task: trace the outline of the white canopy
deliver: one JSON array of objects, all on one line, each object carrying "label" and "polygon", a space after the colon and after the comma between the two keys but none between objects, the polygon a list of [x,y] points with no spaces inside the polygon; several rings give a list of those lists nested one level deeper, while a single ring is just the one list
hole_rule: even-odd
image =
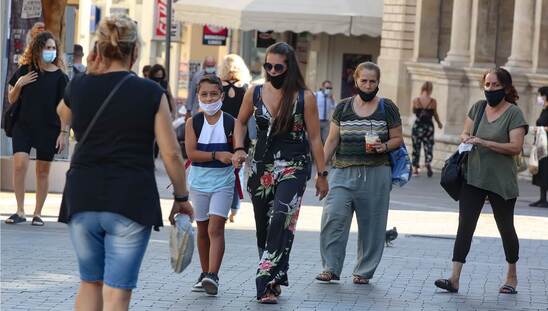
[{"label": "white canopy", "polygon": [[383,0],[249,0],[179,0],[174,3],[175,17],[179,21],[198,24],[206,24],[244,30],[253,30],[282,32],[286,31],[336,34],[340,33],[348,35],[368,35],[374,37],[380,36],[382,24]]}]

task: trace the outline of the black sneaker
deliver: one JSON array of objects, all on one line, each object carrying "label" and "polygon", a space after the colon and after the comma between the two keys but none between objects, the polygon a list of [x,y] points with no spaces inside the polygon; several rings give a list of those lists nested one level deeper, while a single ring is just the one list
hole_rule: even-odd
[{"label": "black sneaker", "polygon": [[202,282],[203,278],[208,274],[204,272],[202,272],[199,277],[197,282],[194,285],[191,290],[193,292],[203,292],[204,290],[203,285],[202,287]]},{"label": "black sneaker", "polygon": [[202,286],[206,293],[206,294],[211,295],[217,295],[218,291],[218,285],[219,279],[217,273],[207,273],[205,277],[202,280]]}]

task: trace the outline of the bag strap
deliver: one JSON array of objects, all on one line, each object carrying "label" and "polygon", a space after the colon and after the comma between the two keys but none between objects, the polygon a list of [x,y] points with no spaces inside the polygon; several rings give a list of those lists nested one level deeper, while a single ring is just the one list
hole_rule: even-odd
[{"label": "bag strap", "polygon": [[480,105],[479,110],[476,114],[476,116],[474,120],[474,126],[472,134],[472,136],[475,136],[479,127],[479,125],[483,116],[487,103],[486,101],[482,101]]},{"label": "bag strap", "polygon": [[108,105],[114,95],[125,81],[132,77],[134,73],[129,73],[118,82],[104,101],[96,113],[86,129],[82,137],[76,146],[73,154],[73,158],[79,148],[86,140],[91,130],[95,124],[102,113]]},{"label": "bag strap", "polygon": [[196,141],[198,141],[200,136],[204,121],[205,117],[203,112],[199,112],[193,116],[192,119],[192,126],[194,130],[196,138]]},{"label": "bag strap", "polygon": [[259,103],[261,95],[261,92],[263,85],[256,85],[254,89],[253,99],[253,103],[256,108],[259,109]]}]

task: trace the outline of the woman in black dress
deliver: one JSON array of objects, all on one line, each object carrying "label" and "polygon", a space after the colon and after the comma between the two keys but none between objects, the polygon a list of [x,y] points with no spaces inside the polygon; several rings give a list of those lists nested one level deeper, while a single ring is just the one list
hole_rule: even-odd
[{"label": "woman in black dress", "polygon": [[48,191],[48,180],[51,162],[55,154],[63,150],[68,130],[60,121],[56,113],[56,108],[62,97],[68,80],[67,76],[62,70],[63,65],[61,59],[57,54],[58,40],[49,32],[41,32],[35,36],[23,55],[18,69],[9,81],[8,100],[11,105],[20,105],[18,117],[13,129],[12,139],[13,153],[13,181],[17,204],[17,212],[11,215],[5,222],[9,224],[16,224],[26,221],[24,209],[25,189],[25,178],[29,163],[29,155],[32,147],[36,149],[36,204],[31,225],[41,226],[45,225],[40,216]]},{"label": "woman in black dress", "polygon": [[[222,82],[224,96],[223,103],[221,110],[229,114],[237,119],[245,94],[249,86],[251,79],[250,73],[243,59],[239,56],[235,54],[230,54],[225,57],[221,65],[219,76]],[[234,218],[240,207],[240,195],[243,188],[244,170],[243,167],[237,171],[238,177],[235,188],[229,219],[230,222],[234,222]],[[249,147],[249,131],[245,139],[244,147]],[[248,122],[248,129],[252,126]]]},{"label": "woman in black dress", "polygon": [[[533,184],[540,187],[540,199],[537,201],[530,204],[529,206],[536,207],[541,207],[548,208],[548,202],[546,198],[546,193],[548,189],[548,156],[539,161],[539,169],[537,174],[533,175]],[[538,89],[538,99],[537,97],[538,104],[543,106],[543,109],[539,118],[536,120],[536,125],[540,131],[542,126],[544,130],[548,130],[548,86],[544,86]]]}]

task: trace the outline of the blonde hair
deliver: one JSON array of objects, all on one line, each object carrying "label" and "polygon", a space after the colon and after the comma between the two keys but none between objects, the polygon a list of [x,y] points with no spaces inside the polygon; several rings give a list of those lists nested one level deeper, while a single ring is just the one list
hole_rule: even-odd
[{"label": "blonde hair", "polygon": [[97,51],[106,61],[115,60],[126,62],[130,60],[139,41],[139,37],[136,23],[127,16],[113,16],[103,18],[100,23],[98,28],[96,45]]},{"label": "blonde hair", "polygon": [[243,59],[239,55],[233,54],[229,54],[224,57],[220,70],[220,75],[221,80],[226,81],[237,80],[245,84],[249,84],[251,80],[250,72]]},{"label": "blonde hair", "polygon": [[425,81],[421,87],[421,93],[424,92],[428,92],[426,93],[431,94],[433,89],[433,86],[432,82],[428,81]]},{"label": "blonde hair", "polygon": [[355,81],[356,80],[357,80],[361,71],[365,69],[370,70],[375,72],[377,76],[377,82],[380,82],[381,73],[380,68],[378,65],[372,62],[361,62],[356,68],[353,75]]}]

